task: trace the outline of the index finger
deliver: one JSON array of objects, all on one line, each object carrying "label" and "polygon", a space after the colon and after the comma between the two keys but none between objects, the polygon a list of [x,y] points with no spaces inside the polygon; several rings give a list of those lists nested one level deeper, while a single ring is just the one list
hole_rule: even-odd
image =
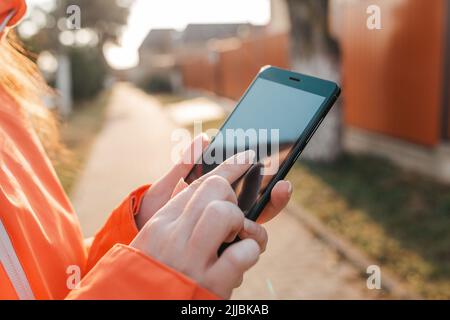
[{"label": "index finger", "polygon": [[256,154],[253,150],[247,150],[247,151],[236,154],[225,161],[213,170],[193,182],[186,188],[175,196],[168,204],[169,207],[176,208],[177,216],[181,215],[181,211],[185,208],[188,202],[196,191],[205,180],[212,176],[219,176],[224,178],[231,184],[243,175],[253,163],[255,158]]},{"label": "index finger", "polygon": [[229,158],[213,170],[194,181],[192,184],[198,183],[199,184],[215,174],[224,178],[231,184],[235,182],[239,178],[247,171],[254,162],[256,155],[255,151],[251,150],[246,150],[248,151],[241,152]]}]

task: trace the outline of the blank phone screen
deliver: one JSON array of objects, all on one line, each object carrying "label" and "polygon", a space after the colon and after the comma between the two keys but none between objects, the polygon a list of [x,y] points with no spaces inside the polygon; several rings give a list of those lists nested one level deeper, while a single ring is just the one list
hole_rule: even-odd
[{"label": "blank phone screen", "polygon": [[229,157],[239,152],[252,148],[256,153],[256,161],[242,177],[232,184],[236,192],[240,209],[245,213],[257,202],[259,197],[263,194],[279,168],[289,155],[293,147],[313,119],[324,101],[325,97],[262,78],[258,78],[221,129],[186,179],[189,184],[201,176],[211,171]]}]

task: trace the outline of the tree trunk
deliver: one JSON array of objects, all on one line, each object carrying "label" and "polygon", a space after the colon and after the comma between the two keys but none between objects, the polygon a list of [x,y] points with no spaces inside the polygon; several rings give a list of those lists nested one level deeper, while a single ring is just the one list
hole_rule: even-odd
[{"label": "tree trunk", "polygon": [[[340,83],[339,60],[339,52],[337,44],[331,36],[328,27],[328,0],[287,0],[291,25],[291,59],[293,69],[299,72],[334,81]],[[327,162],[334,161],[340,154],[342,150],[341,139],[341,108],[339,100],[327,116],[304,152],[303,157],[314,160]]]},{"label": "tree trunk", "polygon": [[56,88],[58,92],[59,96],[59,101],[58,105],[60,110],[60,115],[64,118],[68,117],[72,110],[72,83],[71,66],[69,57],[65,54],[60,54],[58,57],[58,68],[56,76]]}]

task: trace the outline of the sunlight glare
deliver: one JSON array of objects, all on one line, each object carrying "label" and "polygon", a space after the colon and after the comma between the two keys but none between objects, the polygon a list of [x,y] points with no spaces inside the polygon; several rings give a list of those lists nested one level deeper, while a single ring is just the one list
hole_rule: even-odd
[{"label": "sunlight glare", "polygon": [[108,60],[112,67],[117,68],[120,64],[120,68],[133,67],[139,62],[131,58],[131,52],[136,52],[146,36],[151,29],[162,28],[171,28],[182,31],[189,23],[250,23],[258,25],[268,24],[270,17],[270,0],[192,0],[188,1],[184,0],[167,0],[163,1],[153,0],[136,0],[131,9],[128,26],[125,29],[121,41],[122,51],[118,48],[114,48],[114,54],[108,54]]}]

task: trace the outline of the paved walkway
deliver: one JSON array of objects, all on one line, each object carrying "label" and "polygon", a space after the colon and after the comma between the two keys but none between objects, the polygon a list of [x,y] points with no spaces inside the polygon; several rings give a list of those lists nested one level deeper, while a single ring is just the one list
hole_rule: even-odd
[{"label": "paved walkway", "polygon": [[[125,84],[119,84],[114,88],[107,116],[106,124],[96,141],[84,172],[72,195],[73,202],[80,218],[85,235],[90,236],[102,225],[109,213],[129,191],[138,186],[156,179],[169,168],[171,150],[170,135],[175,126],[166,112],[155,99]],[[258,263],[246,276],[243,285],[234,293],[234,299],[369,299],[375,296],[365,288],[365,280],[359,277],[358,271],[345,261],[341,260],[336,253],[319,240],[293,217],[285,213],[267,225],[270,238],[267,250]]]},{"label": "paved walkway", "polygon": [[137,187],[156,180],[171,166],[170,157],[171,153],[170,134],[175,127],[160,107],[157,101],[144,93],[126,84],[118,84],[114,89],[108,106],[105,125],[95,141],[84,171],[71,196],[75,209],[78,214],[85,236],[92,236],[103,224],[109,214],[120,202],[124,197]]}]

